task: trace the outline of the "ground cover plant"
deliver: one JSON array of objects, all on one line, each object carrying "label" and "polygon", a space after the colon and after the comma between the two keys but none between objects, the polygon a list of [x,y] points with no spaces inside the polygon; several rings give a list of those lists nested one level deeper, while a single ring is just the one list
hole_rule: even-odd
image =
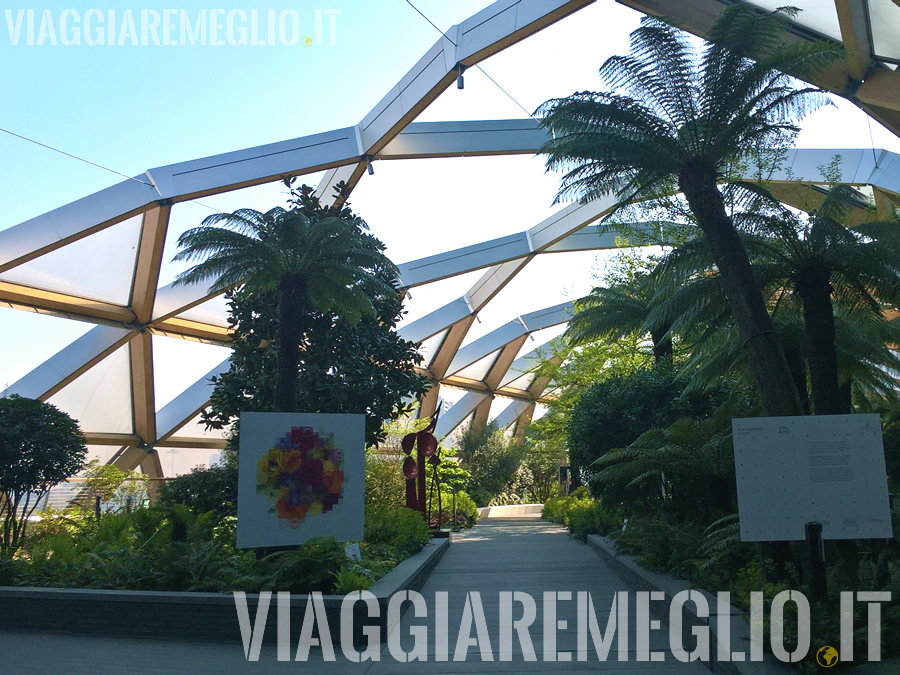
[{"label": "ground cover plant", "polygon": [[420,515],[406,509],[371,509],[367,514],[360,561],[347,558],[343,545],[331,539],[313,539],[291,550],[280,550],[258,557],[255,551],[235,549],[236,519],[232,516],[221,517],[214,512],[197,513],[182,505],[147,507],[115,513],[104,513],[100,518],[76,505],[66,510],[48,514],[20,548],[0,561],[0,585],[205,592],[258,591],[329,592],[363,589],[391,570],[398,562],[420,551],[430,540],[430,532]]}]

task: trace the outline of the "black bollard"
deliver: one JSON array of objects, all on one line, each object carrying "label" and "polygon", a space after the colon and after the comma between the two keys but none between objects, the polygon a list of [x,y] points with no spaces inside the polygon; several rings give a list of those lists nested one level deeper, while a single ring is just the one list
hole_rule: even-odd
[{"label": "black bollard", "polygon": [[812,597],[817,600],[824,599],[827,593],[824,553],[824,540],[822,535],[823,523],[815,522],[807,522],[805,526],[806,539],[810,562],[809,581]]}]

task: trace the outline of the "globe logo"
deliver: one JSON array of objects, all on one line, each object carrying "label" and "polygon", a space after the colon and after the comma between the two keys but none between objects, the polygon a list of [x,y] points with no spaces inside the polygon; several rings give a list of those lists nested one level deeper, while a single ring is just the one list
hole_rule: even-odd
[{"label": "globe logo", "polygon": [[830,646],[824,646],[817,651],[816,656],[816,660],[820,666],[828,668],[837,664],[839,660],[839,655],[836,649]]},{"label": "globe logo", "polygon": [[301,42],[302,46],[306,47],[310,47],[312,44],[312,38],[309,36],[304,36],[301,40]]}]

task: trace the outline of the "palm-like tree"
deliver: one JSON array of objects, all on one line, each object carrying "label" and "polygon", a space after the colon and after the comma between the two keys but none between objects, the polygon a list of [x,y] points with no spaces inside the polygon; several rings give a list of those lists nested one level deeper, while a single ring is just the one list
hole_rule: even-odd
[{"label": "palm-like tree", "polygon": [[672,359],[673,347],[668,322],[648,322],[648,316],[651,310],[651,302],[655,294],[649,274],[640,274],[629,283],[595,287],[590,294],[575,301],[576,313],[567,325],[566,336],[572,346],[600,339],[617,340],[633,332],[649,333],[652,341],[654,359],[658,362],[663,359]]},{"label": "palm-like tree", "polygon": [[702,420],[683,418],[662,429],[651,429],[640,436],[627,448],[612,449],[594,462],[592,468],[596,470],[591,482],[599,487],[616,484],[631,487],[643,487],[646,495],[653,497],[660,495],[664,501],[672,501],[676,511],[696,512],[698,505],[708,516],[712,510],[728,514],[734,507],[734,462],[731,430],[732,404],[722,405],[710,418]]},{"label": "palm-like tree", "polygon": [[295,196],[294,209],[274,208],[264,213],[251,209],[240,209],[232,213],[216,213],[204,219],[200,226],[184,232],[179,238],[175,261],[202,261],[177,277],[175,284],[192,284],[214,279],[210,292],[222,291],[243,284],[252,290],[276,292],[278,300],[277,369],[275,411],[288,412],[297,410],[296,384],[306,318],[311,310],[334,313],[353,323],[362,316],[375,314],[370,294],[397,292],[381,273],[388,269],[396,278],[397,269],[383,253],[383,243],[365,231],[365,223],[346,208],[320,207],[309,189],[304,186]]},{"label": "palm-like tree", "polygon": [[781,146],[797,131],[795,122],[827,99],[817,90],[798,87],[786,73],[803,74],[832,61],[834,49],[816,45],[805,47],[783,46],[786,10],[762,15],[745,4],[729,7],[708,33],[712,41],[698,57],[688,36],[662,20],[647,16],[631,37],[631,54],[607,59],[599,75],[618,93],[584,92],[546,102],[537,112],[555,137],[542,148],[548,169],[567,169],[557,199],[572,195],[587,200],[615,192],[619,206],[680,191],[697,221],[719,270],[766,410],[771,415],[802,414],[801,405],[750,262],[726,208],[726,202],[717,185],[752,150],[766,145]]},{"label": "palm-like tree", "polygon": [[839,361],[836,343],[836,310],[838,305],[862,329],[868,324],[885,322],[882,307],[900,307],[900,250],[889,242],[896,237],[899,222],[870,222],[857,228],[845,227],[851,208],[865,209],[869,206],[864,196],[851,186],[839,183],[829,190],[821,206],[803,220],[788,212],[773,215],[749,214],[743,217],[745,227],[768,238],[758,247],[763,249],[763,264],[772,276],[781,275],[785,287],[799,299],[805,327],[813,406],[816,414],[850,414],[850,388],[839,385]]},{"label": "palm-like tree", "polygon": [[[802,358],[808,363],[810,391],[815,414],[850,413],[851,382],[879,396],[889,395],[895,386],[890,371],[900,368],[900,357],[887,346],[900,340],[900,324],[887,319],[882,311],[900,306],[900,224],[896,222],[873,222],[846,228],[851,208],[861,212],[872,209],[863,195],[849,185],[832,185],[819,206],[803,217],[783,208],[737,214],[734,218],[753,263],[755,276],[776,316],[775,326],[787,351],[798,388],[806,389],[806,366],[796,368]],[[740,341],[726,315],[722,278],[712,267],[701,241],[692,239],[670,253],[653,272],[654,287],[678,289],[663,298],[652,297],[647,321],[670,322],[694,344],[687,369],[702,365],[704,371],[693,385],[709,384],[716,373],[728,372],[741,365]]]}]

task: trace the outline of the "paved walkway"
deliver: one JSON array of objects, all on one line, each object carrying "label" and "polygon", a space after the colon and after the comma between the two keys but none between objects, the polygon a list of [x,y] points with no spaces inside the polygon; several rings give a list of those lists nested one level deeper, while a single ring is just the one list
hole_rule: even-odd
[{"label": "paved walkway", "polygon": [[[603,558],[587,546],[569,539],[563,529],[531,517],[505,520],[488,520],[454,538],[453,544],[421,591],[427,603],[428,617],[421,620],[408,610],[402,618],[400,647],[407,652],[414,646],[410,627],[428,626],[427,662],[400,663],[392,657],[387,645],[382,646],[380,662],[352,663],[343,658],[335,635],[337,662],[323,662],[321,651],[313,651],[308,662],[279,663],[274,645],[262,647],[259,663],[246,662],[241,644],[200,644],[180,641],[76,636],[26,632],[0,632],[0,670],[5,673],[258,673],[303,672],[365,673],[369,675],[403,672],[434,673],[615,671],[621,673],[658,672],[710,672],[699,663],[681,664],[668,651],[668,629],[650,631],[650,650],[667,652],[662,664],[636,660],[634,595],[630,597],[627,660],[622,663],[614,641],[607,661],[600,661],[591,646],[584,661],[577,660],[577,592],[590,592],[600,630],[606,634],[609,611],[615,591],[632,591]],[[518,631],[512,630],[510,660],[501,661],[501,595],[502,591],[527,592],[535,600],[536,618],[527,631],[537,660],[526,661]],[[571,662],[545,662],[544,619],[544,592],[571,592],[571,601],[562,596],[557,602],[556,652],[567,652]],[[447,592],[447,647],[441,647],[435,641],[435,593]],[[472,635],[465,661],[455,661],[459,633]],[[467,603],[473,616],[470,631],[460,631]],[[472,597],[478,591],[484,616],[483,633],[479,635],[480,614]],[[523,616],[523,604],[513,601],[512,620],[516,622]]]}]

